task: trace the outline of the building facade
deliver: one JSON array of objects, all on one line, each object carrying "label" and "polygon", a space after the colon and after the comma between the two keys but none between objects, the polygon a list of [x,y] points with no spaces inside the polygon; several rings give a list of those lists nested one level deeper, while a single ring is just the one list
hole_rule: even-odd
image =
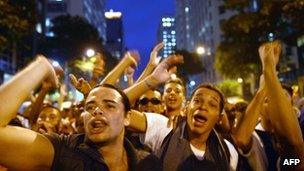
[{"label": "building facade", "polygon": [[160,51],[159,55],[165,57],[165,58],[169,56],[172,52],[173,53],[176,48],[176,39],[175,22],[175,18],[171,16],[167,15],[169,16],[163,16],[160,21],[157,32],[157,42],[164,42],[164,48]]},{"label": "building facade", "polygon": [[161,19],[157,33],[157,42],[164,42],[164,48],[161,50],[160,55],[164,57],[168,57],[171,53],[173,53],[176,48],[176,35],[175,22],[175,18],[171,16],[162,16]]},{"label": "building facade", "polygon": [[196,52],[200,49],[199,55],[201,56],[205,70],[203,73],[197,75],[191,76],[190,81],[187,85],[189,86],[188,89],[191,90],[195,87],[194,85],[204,82],[216,83],[220,81],[221,79],[219,75],[216,71],[214,65],[214,57],[215,51],[217,47],[221,41],[222,37],[220,26],[221,21],[230,17],[234,13],[226,11],[223,7],[223,1],[221,0],[175,0],[176,14],[176,30],[177,48],[187,50],[191,52]]},{"label": "building facade", "polygon": [[108,51],[112,54],[112,56],[116,57],[117,59],[121,59],[123,55],[125,49],[124,42],[124,33],[122,17],[122,13],[120,12],[115,12],[112,10],[109,11],[105,13],[106,23],[107,28],[106,31],[106,42],[105,46]]},{"label": "building facade", "polygon": [[69,15],[75,16],[77,15],[86,18],[90,24],[92,24],[98,31],[100,37],[104,40],[106,40],[106,21],[104,16],[105,8],[105,0],[37,0],[37,10],[39,14],[38,21],[36,28],[37,32],[50,37],[55,35],[49,31],[52,25],[51,20],[56,17],[60,15],[71,14]]}]

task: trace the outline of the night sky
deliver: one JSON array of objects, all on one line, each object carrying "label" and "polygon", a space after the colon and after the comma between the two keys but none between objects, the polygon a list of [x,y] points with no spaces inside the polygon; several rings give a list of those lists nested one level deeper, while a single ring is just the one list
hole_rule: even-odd
[{"label": "night sky", "polygon": [[157,31],[161,16],[166,15],[174,15],[174,0],[113,0],[106,0],[107,11],[111,9],[122,12],[123,18],[123,24],[125,36],[125,44],[128,49],[134,49],[138,50],[141,56],[141,59],[138,70],[135,75],[137,76],[143,69],[148,61],[150,52],[153,47],[156,43],[157,35]]}]

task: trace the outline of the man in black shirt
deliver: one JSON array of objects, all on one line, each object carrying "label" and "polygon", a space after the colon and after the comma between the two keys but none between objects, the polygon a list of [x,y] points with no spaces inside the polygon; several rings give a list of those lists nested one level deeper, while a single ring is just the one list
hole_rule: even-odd
[{"label": "man in black shirt", "polygon": [[[140,96],[141,91],[138,91],[139,88],[144,89],[150,87],[155,77],[161,75],[165,82],[169,76],[168,69],[182,61],[182,57],[170,57],[160,63],[151,76],[140,82],[134,88],[127,91],[128,97],[121,91],[110,85],[100,85],[92,89],[86,99],[85,107],[84,120],[85,134],[74,135],[70,136],[47,135],[43,135],[28,129],[18,127],[8,126],[9,121],[14,118],[19,107],[28,96],[30,92],[40,85],[42,81],[47,81],[54,87],[58,87],[59,83],[56,75],[55,70],[45,57],[39,55],[38,58],[27,67],[16,75],[10,82],[0,86],[0,165],[12,170],[117,170],[147,170],[142,163],[144,162],[139,163],[135,151],[130,143],[124,139],[125,126],[129,125],[130,118],[128,112],[130,109],[129,99],[132,102]],[[150,170],[157,166],[150,163]]]}]

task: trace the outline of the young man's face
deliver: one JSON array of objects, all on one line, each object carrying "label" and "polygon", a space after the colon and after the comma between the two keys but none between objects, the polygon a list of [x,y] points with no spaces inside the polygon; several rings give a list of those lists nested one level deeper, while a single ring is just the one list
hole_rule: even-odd
[{"label": "young man's face", "polygon": [[180,84],[174,83],[169,83],[165,85],[163,97],[164,103],[166,107],[166,108],[175,109],[180,109],[184,100],[184,92],[183,88]]},{"label": "young man's face", "polygon": [[122,96],[115,90],[110,88],[104,87],[99,87],[92,90],[88,96],[85,104],[84,121],[85,131],[88,138],[92,141],[96,143],[104,143],[111,142],[119,137],[123,137],[124,131],[124,123],[126,123],[125,113],[125,109],[122,100]]},{"label": "young man's face", "polygon": [[191,99],[190,103],[188,107],[187,119],[187,123],[192,133],[200,135],[203,134],[210,132],[218,121],[220,116],[221,111],[220,110],[220,103],[221,99],[219,94],[215,91],[207,88],[199,88],[195,93]]},{"label": "young man's face", "polygon": [[162,112],[162,108],[161,95],[158,91],[154,91],[150,90],[145,93],[145,94],[140,97],[139,102],[138,110],[142,112],[163,113]]},{"label": "young man's face", "polygon": [[60,113],[58,110],[51,107],[44,107],[41,111],[38,118],[37,123],[45,122],[53,126],[54,127],[58,125],[59,125],[60,121],[61,118]]}]

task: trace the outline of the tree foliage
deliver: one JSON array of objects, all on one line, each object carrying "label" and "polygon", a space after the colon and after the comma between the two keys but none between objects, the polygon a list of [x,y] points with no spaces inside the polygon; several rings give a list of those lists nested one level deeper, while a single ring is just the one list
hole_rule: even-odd
[{"label": "tree foliage", "polygon": [[1,0],[0,3],[0,51],[4,50],[11,49],[12,44],[15,43],[19,45],[24,45],[24,43],[22,43],[23,38],[29,35],[34,32],[35,16],[35,1],[33,0]]},{"label": "tree foliage", "polygon": [[62,15],[57,17],[52,20],[52,26],[49,30],[54,33],[54,37],[47,37],[42,47],[44,53],[50,56],[60,57],[62,61],[66,61],[76,59],[82,57],[85,53],[86,48],[92,48],[97,51],[101,51],[102,47],[102,41],[99,36],[97,29],[93,26],[85,19],[78,16]]},{"label": "tree foliage", "polygon": [[239,77],[248,78],[250,73],[259,74],[260,70],[260,64],[257,50],[260,44],[271,39],[281,39],[285,44],[296,45],[296,40],[295,38],[304,33],[304,0],[284,1],[270,0],[256,1],[258,9],[251,9],[250,6],[252,2],[251,0],[225,0],[224,4],[227,9],[235,12],[236,14],[221,23],[221,28],[223,33],[224,39],[217,48],[215,58],[215,65],[221,74],[229,78],[235,78]]},{"label": "tree foliage", "polygon": [[188,77],[189,75],[193,75],[198,74],[204,71],[204,67],[202,62],[202,58],[200,56],[193,52],[190,52],[186,50],[176,50],[175,53],[178,54],[182,55],[184,58],[184,63],[178,66],[179,71],[178,69],[179,76],[183,78],[185,82],[188,82]]},{"label": "tree foliage", "polygon": [[103,54],[105,63],[105,72],[109,72],[118,62],[116,58],[111,55],[103,46],[102,41],[96,28],[92,25],[85,19],[79,16],[62,15],[57,17],[52,20],[52,25],[50,31],[54,33],[54,37],[47,37],[40,47],[40,51],[48,56],[53,58],[62,62],[67,62],[70,69],[72,74],[73,72],[77,77],[83,76],[85,77],[86,73],[82,72],[76,67],[77,61],[81,60],[85,55],[86,50],[89,48],[93,49],[97,52]]},{"label": "tree foliage", "polygon": [[226,80],[222,82],[217,85],[217,86],[225,96],[225,97],[240,96],[241,94],[241,84],[240,84],[236,81],[230,80]]}]

